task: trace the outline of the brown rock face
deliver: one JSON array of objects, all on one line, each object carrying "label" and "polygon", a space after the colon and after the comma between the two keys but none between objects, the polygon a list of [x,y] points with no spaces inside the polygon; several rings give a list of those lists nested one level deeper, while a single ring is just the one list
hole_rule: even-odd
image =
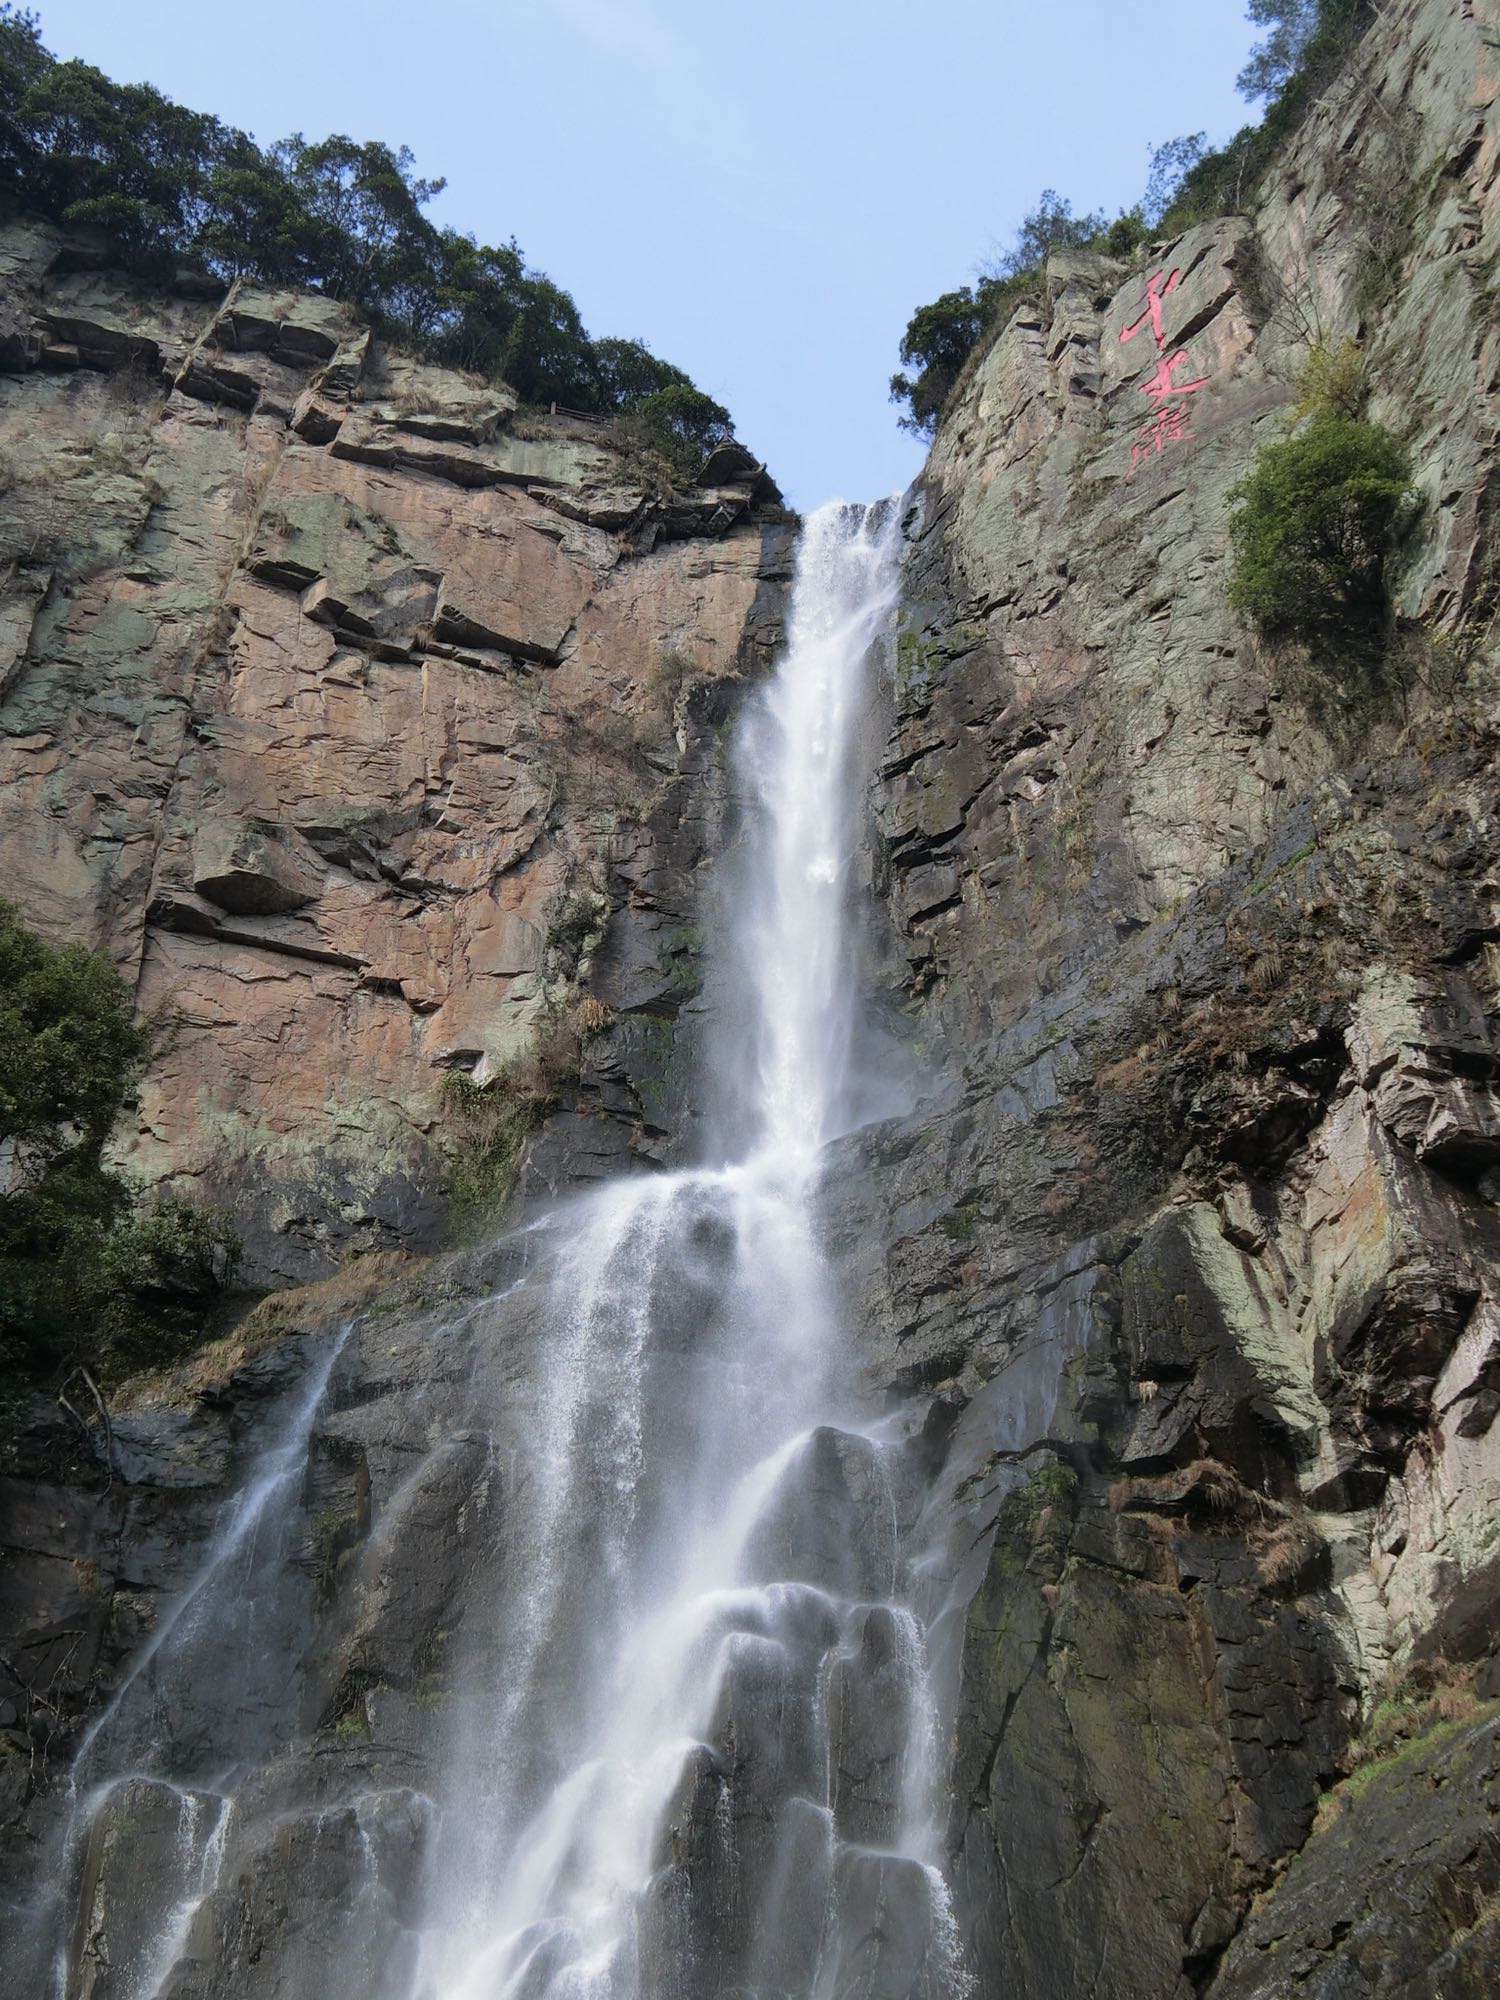
[{"label": "brown rock face", "polygon": [[[751,518],[756,462],[727,467],[723,485],[668,502],[597,425],[517,418],[511,393],[381,351],[343,309],[322,298],[235,289],[222,304],[143,295],[108,274],[52,274],[59,243],[47,230],[13,228],[3,244],[7,375],[0,379],[0,545],[8,564],[0,624],[0,861],[7,892],[44,928],[106,947],[136,978],[142,1007],[174,1010],[181,1027],[145,1085],[127,1159],[138,1174],[232,1200],[261,1280],[317,1275],[346,1247],[422,1239],[439,1220],[439,1088],[449,1067],[493,1069],[517,1051],[566,981],[548,937],[564,898],[589,892],[628,927],[651,896],[615,866],[672,829],[675,868],[693,868],[672,788],[703,789],[727,684],[764,663],[776,630],[785,534]],[[627,1136],[642,1114],[627,1088],[615,1104]]]}]

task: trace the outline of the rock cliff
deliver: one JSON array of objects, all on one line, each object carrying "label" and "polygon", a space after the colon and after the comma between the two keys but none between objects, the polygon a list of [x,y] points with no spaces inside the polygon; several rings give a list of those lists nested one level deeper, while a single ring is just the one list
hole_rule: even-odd
[{"label": "rock cliff", "polygon": [[[924,1411],[904,1532],[932,1579],[927,1611],[954,1712],[951,1844],[975,1995],[1020,2000],[1487,1995],[1500,1986],[1500,934],[1493,540],[1500,413],[1500,12],[1492,0],[1393,0],[1296,136],[1254,214],[1203,224],[1129,265],[1069,254],[968,371],[912,500],[913,552],[870,809],[868,894],[883,1000],[921,1055],[927,1101],[844,1142],[826,1197],[872,1391]],[[329,306],[295,298],[147,299],[27,231],[7,238],[3,848],[10,891],[49,927],[103,941],[184,1024],[142,1099],[134,1161],[232,1197],[265,1277],[321,1276],[349,1249],[429,1243],[443,1071],[497,1065],[578,976],[618,1018],[531,1153],[533,1184],[555,1186],[670,1147],[692,1115],[677,1015],[694,994],[701,891],[727,815],[715,730],[776,636],[787,546],[753,462],[724,462],[691,497],[656,491],[606,437],[388,354]],[[357,1951],[373,1967],[407,1921],[421,1833],[412,1813],[471,1575],[504,1559],[504,1483],[526,1456],[514,1416],[497,1462],[466,1427],[474,1342],[502,1382],[526,1319],[494,1306],[537,1247],[526,1236],[413,1271],[376,1259],[264,1304],[236,1337],[122,1405],[90,1456],[61,1413],[37,1413],[9,1499],[7,1796],[15,1854],[47,1832],[60,1769],[98,1692],[120,1678],[304,1368],[348,1319],[287,1540],[291,1667],[252,1704],[260,1789],[170,1993],[248,1997]],[[1412,688],[1353,745],[1321,734],[1226,601],[1229,493],[1282,423],[1309,343],[1362,342],[1378,417],[1409,442],[1426,505],[1399,584]],[[75,1949],[76,1992],[101,1994],[130,1951],[133,1883],[175,1840],[180,1800],[124,1799],[94,1835]],[[582,958],[557,922],[566,897],[587,897]],[[1162,365],[1186,417],[1141,390]]]},{"label": "rock cliff", "polygon": [[[884,1382],[934,1392],[954,1430],[937,1512],[966,1565],[948,1607],[959,1718],[953,1832],[983,1994],[1487,1993],[1500,1977],[1493,1753],[1500,1569],[1500,1455],[1492,1383],[1500,1363],[1500,1137],[1492,534],[1500,356],[1490,280],[1500,245],[1500,19],[1492,6],[1406,0],[1389,7],[1299,133],[1254,215],[1197,226],[1129,268],[1065,255],[959,385],[919,486],[920,520],[876,807],[878,878],[892,911],[889,986],[919,1021],[952,1094],[945,1111],[867,1137],[878,1196],[846,1180],[836,1200]],[[1377,417],[1410,442],[1426,506],[1399,584],[1409,643],[1468,670],[1462,688],[1433,671],[1353,749],[1327,741],[1284,690],[1274,660],[1226,609],[1229,493],[1280,426],[1310,344],[1362,343]],[[1376,1754],[1366,1737],[1383,1698],[1410,1723]],[[1440,1711],[1468,1733],[1439,1752],[1421,1747]],[[1178,416],[1140,393],[1165,364]]]},{"label": "rock cliff", "polygon": [[[614,1003],[649,1027],[619,1038],[611,1089],[612,1147],[660,1143],[661,1030],[692,986],[693,877],[716,806],[708,774],[731,683],[763,665],[777,637],[788,530],[760,524],[776,491],[749,453],[725,446],[683,493],[596,423],[518,412],[511,392],[391,353],[333,301],[236,287],[225,297],[144,295],[47,227],[12,226],[1,242],[0,554],[5,582],[0,669],[0,861],[8,893],[42,927],[107,949],[176,1030],[144,1086],[126,1163],[147,1181],[229,1202],[247,1239],[252,1283],[322,1277],[350,1250],[438,1241],[442,1218],[441,1083],[455,1068],[484,1079],[521,1050],[616,911]],[[564,906],[598,918],[559,937]]]}]

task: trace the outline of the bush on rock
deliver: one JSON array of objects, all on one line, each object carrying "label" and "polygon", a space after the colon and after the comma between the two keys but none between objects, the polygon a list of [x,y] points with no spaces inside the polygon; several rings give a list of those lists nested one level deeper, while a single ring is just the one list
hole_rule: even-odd
[{"label": "bush on rock", "polygon": [[1329,690],[1332,707],[1348,709],[1376,691],[1389,630],[1389,564],[1417,508],[1406,448],[1389,431],[1326,402],[1298,434],[1263,448],[1250,475],[1237,487],[1230,526],[1233,552],[1229,597],[1269,640],[1305,647],[1342,688]]},{"label": "bush on rock", "polygon": [[13,906],[0,902],[0,1381],[7,1392],[78,1363],[107,1376],[172,1359],[199,1338],[208,1309],[236,1266],[239,1244],[225,1217],[179,1196],[148,1202],[105,1159],[109,1135],[157,1041],[157,1024],[136,1019],[129,989],[106,958],[77,944],[53,945],[30,929]]}]

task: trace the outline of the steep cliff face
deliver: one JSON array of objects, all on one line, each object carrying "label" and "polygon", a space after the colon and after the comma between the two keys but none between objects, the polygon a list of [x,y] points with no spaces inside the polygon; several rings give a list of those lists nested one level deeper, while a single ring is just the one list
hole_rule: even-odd
[{"label": "steep cliff face", "polygon": [[[338,305],[307,295],[143,293],[43,227],[3,236],[0,821],[5,891],[43,929],[106,947],[171,1026],[122,1149],[141,1178],[222,1201],[245,1236],[251,1283],[300,1284],[175,1375],[120,1398],[88,1442],[61,1408],[35,1397],[7,1433],[0,1701],[6,1902],[23,1893],[67,1809],[61,1782],[103,1699],[150,1662],[236,1506],[261,1511],[180,1631],[192,1654],[170,1731],[191,1763],[235,1712],[236,1758],[265,1759],[276,1802],[240,1853],[261,1879],[205,1974],[216,1992],[344,1948],[375,1965],[390,1935],[361,1907],[350,1938],[316,1926],[370,1833],[357,1810],[325,1823],[323,1780],[281,1749],[312,1740],[408,1802],[374,1837],[410,1895],[423,1834],[408,1801],[430,1755],[464,1579],[497,1553],[495,1466],[473,1436],[471,1320],[491,1287],[490,1269],[451,1259],[430,1278],[407,1276],[411,1253],[442,1242],[454,1121],[442,1087],[455,1070],[483,1085],[592,995],[592,1035],[527,1144],[522,1191],[540,1194],[664,1156],[689,1125],[706,885],[725,838],[724,722],[779,642],[791,533],[765,471],[740,447],[722,447],[685,490],[605,426],[517,409],[511,392],[390,353]],[[145,1913],[203,1799],[146,1781],[129,1787],[92,1848],[70,1980],[79,1992],[122,1990],[158,1940]],[[17,1929],[9,1913],[4,1990],[36,1993],[55,1939]],[[307,1388],[352,1313],[375,1315],[341,1360],[314,1436]],[[296,1857],[282,1837],[305,1809]],[[334,1404],[354,1427],[334,1440]]]},{"label": "steep cliff face", "polygon": [[[1500,1984],[1500,1039],[1493,527],[1500,388],[1500,17],[1493,0],[1391,0],[1249,216],[1201,225],[1130,267],[1069,255],[971,369],[920,481],[895,678],[885,691],[867,867],[885,1001],[920,1049],[928,1102],[843,1142],[825,1197],[871,1391],[918,1415],[896,1531],[918,1565],[953,1718],[951,1854],[975,1995],[1016,2000],[1491,1994]],[[577,977],[619,1018],[529,1155],[538,1189],[664,1154],[692,1116],[680,1012],[695,996],[703,885],[726,828],[717,728],[776,633],[787,533],[757,520],[754,466],[687,499],[654,491],[599,432],[387,355],[329,307],[305,299],[145,300],[30,234],[9,238],[8,491],[3,840],[9,891],[57,931],[89,930],[186,1019],[143,1099],[134,1159],[228,1195],[268,1276],[321,1273],[350,1245],[411,1245],[429,1231],[437,1089],[447,1066],[494,1068]],[[377,1976],[413,1925],[427,1785],[478,1576],[507,1574],[507,1504],[531,1443],[515,1383],[535,1325],[518,1274],[548,1265],[546,1238],[525,1234],[412,1273],[379,1258],[263,1306],[236,1338],[118,1407],[111,1436],[39,1410],[8,1503],[4,1794],[11,1857],[33,1857],[62,1812],[57,1778],[104,1694],[130,1672],[270,1438],[299,1437],[305,1474],[244,1588],[275,1608],[283,1668],[242,1688],[244,1800],[165,1992],[182,1999]],[[1281,425],[1310,343],[1362,342],[1377,416],[1409,442],[1426,505],[1398,582],[1412,688],[1352,746],[1322,735],[1225,598],[1230,492]],[[70,1992],[102,1994],[135,1952],[139,1882],[171,1868],[189,1796],[140,1786],[98,1816],[83,1869]],[[708,1786],[667,1830],[675,1866],[713,1866]],[[190,1754],[214,1729],[208,1655],[169,1726]],[[303,1436],[298,1398],[351,1319]]]},{"label": "steep cliff face", "polygon": [[[517,414],[512,393],[387,352],[336,303],[237,287],[226,297],[143,295],[45,228],[12,227],[0,244],[3,271],[0,742],[0,863],[9,896],[48,930],[103,946],[135,977],[142,1007],[173,1012],[178,1030],[144,1086],[127,1163],[148,1180],[227,1201],[248,1238],[250,1278],[272,1283],[325,1275],[348,1250],[431,1242],[442,1221],[441,1083],[450,1069],[486,1077],[517,1053],[614,914],[615,1002],[630,1019],[668,1024],[693,983],[693,878],[716,814],[715,732],[734,678],[762,667],[777,635],[787,533],[753,517],[775,490],[747,453],[726,447],[682,495],[594,423]],[[660,1150],[662,1035],[627,1024],[585,1100],[619,1115],[586,1151]],[[563,904],[593,917],[559,940]]]},{"label": "steep cliff face", "polygon": [[[877,811],[879,873],[893,912],[889,982],[921,1022],[951,1095],[939,1115],[872,1136],[863,1152],[885,1191],[836,1201],[851,1256],[891,1216],[886,1254],[860,1277],[879,1376],[898,1392],[930,1386],[955,1427],[938,1518],[966,1562],[951,1602],[958,1725],[954,1832],[981,1991],[1001,1995],[1491,1991],[1500,1971],[1494,1794],[1472,1789],[1493,1755],[1500,1489],[1494,1381],[1500,1362],[1500,1139],[1492,531],[1500,356],[1490,281],[1500,244],[1500,23],[1492,6],[1411,0],[1389,7],[1299,135],[1256,214],[1197,227],[1129,270],[1079,255],[1052,259],[1045,298],[1021,310],[961,384],[928,463]],[[1364,343],[1376,416],[1409,441],[1426,506],[1399,588],[1420,661],[1468,662],[1461,690],[1431,671],[1353,754],[1324,740],[1226,604],[1229,492],[1279,426],[1310,344]],[[1443,1711],[1463,1736],[1451,1786],[1424,1750],[1344,1785],[1375,1704],[1407,1674],[1413,1733]],[[1418,1857],[1376,1854],[1409,1809]],[[1246,1902],[1304,1854],[1243,1933]]]}]

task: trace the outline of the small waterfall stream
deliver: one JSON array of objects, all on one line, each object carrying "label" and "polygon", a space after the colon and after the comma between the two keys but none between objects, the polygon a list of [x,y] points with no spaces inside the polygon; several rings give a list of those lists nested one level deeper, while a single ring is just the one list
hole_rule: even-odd
[{"label": "small waterfall stream", "polygon": [[[854,751],[873,653],[887,633],[900,570],[898,508],[821,508],[804,528],[784,661],[744,715],[735,751],[745,818],[727,892],[708,1065],[713,1160],[693,1168],[614,1181],[530,1229],[524,1274],[448,1328],[472,1361],[464,1411],[432,1432],[432,1460],[477,1452],[500,1499],[492,1554],[465,1575],[445,1698],[416,1767],[358,1791],[324,1763],[297,1820],[275,1800],[306,1713],[259,1692],[268,1641],[294,1647],[300,1584],[285,1551],[301,1473],[339,1349],[316,1364],[243,1497],[225,1511],[201,1570],[82,1747],[63,1883],[75,1885],[103,1802],[170,1818],[156,1849],[177,1859],[143,1896],[132,1963],[77,1976],[76,1921],[50,1902],[61,2000],[194,2000],[240,1990],[203,1969],[245,1913],[218,1885],[244,1821],[246,1854],[304,1843],[311,1919],[254,1992],[326,2000],[953,2000],[968,1992],[941,1864],[942,1746],[906,1545],[921,1504],[909,1422],[869,1408],[818,1232],[823,1150],[881,1104],[863,1073],[852,901],[862,782]],[[218,1722],[183,1734],[172,1697],[200,1673],[221,1697]],[[259,1612],[275,1570],[283,1603],[268,1623]],[[334,1908],[316,1885],[325,1866],[342,1885]],[[390,1892],[382,1867],[412,1877],[410,1891]]]},{"label": "small waterfall stream", "polygon": [[350,1327],[308,1363],[289,1392],[244,1485],[223,1504],[196,1575],[165,1611],[111,1697],[80,1738],[68,1779],[68,1806],[54,1853],[44,1862],[35,1898],[10,1944],[33,1992],[74,2000],[99,1843],[111,1825],[149,1823],[159,1829],[157,1864],[132,1922],[114,1942],[107,1993],[115,2000],[155,2000],[163,1993],[196,1914],[216,1886],[242,1774],[290,1741],[295,1717],[285,1697],[296,1681],[297,1637],[308,1621],[311,1588],[293,1560],[301,1534],[300,1506],[309,1443]]}]

